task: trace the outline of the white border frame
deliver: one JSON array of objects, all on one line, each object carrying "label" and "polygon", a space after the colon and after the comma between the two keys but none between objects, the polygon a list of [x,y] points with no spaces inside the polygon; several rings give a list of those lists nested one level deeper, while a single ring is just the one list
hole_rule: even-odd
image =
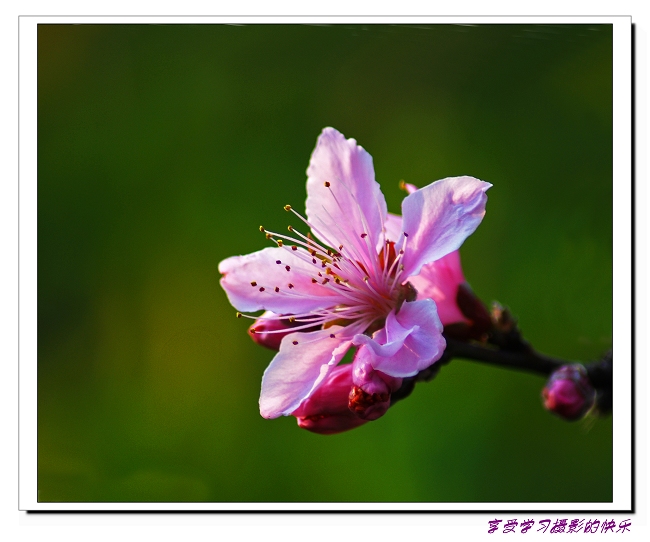
[{"label": "white border frame", "polygon": [[[631,122],[632,118],[631,57],[631,17],[367,17],[331,16],[317,17],[267,16],[199,17],[84,17],[62,16],[53,17],[23,16],[19,19],[19,304],[19,510],[131,510],[188,510],[253,511],[320,510],[343,511],[352,507],[360,511],[512,511],[629,511],[632,507],[633,468],[632,461],[632,406],[631,402],[632,346],[630,342],[632,295],[632,252],[631,221],[632,205]],[[613,80],[613,170],[614,188],[613,211],[613,299],[614,317],[613,342],[616,349],[616,361],[614,365],[613,452],[613,503],[356,503],[350,504],[328,503],[39,503],[37,499],[37,340],[37,152],[37,89],[36,85],[37,27],[38,23],[111,24],[256,24],[260,23],[381,24],[613,24]]]}]

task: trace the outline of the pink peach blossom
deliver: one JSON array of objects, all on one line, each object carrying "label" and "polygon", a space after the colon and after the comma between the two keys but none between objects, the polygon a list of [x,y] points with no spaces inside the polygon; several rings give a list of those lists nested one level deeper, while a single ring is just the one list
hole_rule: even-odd
[{"label": "pink peach blossom", "polygon": [[371,156],[361,147],[332,128],[325,128],[319,138],[308,168],[306,219],[289,206],[284,209],[292,212],[312,230],[306,236],[290,226],[291,237],[259,228],[278,245],[248,255],[231,257],[220,263],[221,283],[232,305],[240,312],[264,310],[276,313],[269,318],[300,324],[282,338],[279,351],[263,375],[259,412],[268,419],[291,414],[320,387],[352,346],[360,347],[356,355],[374,370],[397,379],[415,375],[439,359],[445,348],[441,322],[434,299],[420,297],[409,279],[419,275],[424,267],[456,250],[480,223],[485,213],[486,191],[491,184],[466,176],[443,179],[411,193],[403,201],[400,228],[391,231],[385,200],[375,179]]}]

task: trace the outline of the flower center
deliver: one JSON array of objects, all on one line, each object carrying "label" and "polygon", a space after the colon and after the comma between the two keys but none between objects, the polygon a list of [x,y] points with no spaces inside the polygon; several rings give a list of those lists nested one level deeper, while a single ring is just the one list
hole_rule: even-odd
[{"label": "flower center", "polygon": [[[398,249],[395,241],[385,240],[385,232],[381,232],[381,248],[372,245],[371,238],[367,232],[357,232],[340,227],[339,245],[287,204],[284,211],[291,212],[307,225],[321,241],[316,240],[310,233],[303,234],[290,225],[287,230],[293,235],[286,235],[270,231],[260,225],[260,231],[280,248],[293,254],[289,261],[297,258],[308,265],[292,267],[281,259],[276,260],[275,264],[284,266],[289,276],[308,278],[316,290],[297,292],[293,283],[269,286],[256,279],[250,286],[276,295],[304,297],[308,296],[323,297],[317,290],[321,288],[328,290],[326,295],[332,298],[332,307],[299,314],[274,316],[270,319],[290,320],[293,332],[320,325],[326,328],[335,325],[354,325],[354,333],[366,333],[393,310],[398,311],[404,301],[415,299],[415,291],[410,284],[402,285],[400,281],[404,267],[401,262],[406,248],[408,234],[404,233]],[[332,197],[338,202],[333,192]],[[324,185],[329,188],[330,182]]]}]

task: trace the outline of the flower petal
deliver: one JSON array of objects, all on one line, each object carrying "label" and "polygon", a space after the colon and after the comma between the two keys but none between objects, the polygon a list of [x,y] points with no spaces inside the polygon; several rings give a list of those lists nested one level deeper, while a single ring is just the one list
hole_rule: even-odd
[{"label": "flower petal", "polygon": [[261,415],[266,418],[275,418],[281,415],[290,415],[314,391],[343,357],[351,345],[351,336],[339,333],[345,328],[338,326],[332,326],[327,329],[304,333],[292,333],[283,339],[278,353],[264,373],[259,404]]},{"label": "flower petal", "polygon": [[372,158],[354,139],[347,139],[339,132],[332,128],[325,128],[319,138],[308,168],[306,212],[308,220],[315,228],[314,232],[324,242],[335,248],[340,244],[356,250],[357,254],[370,254],[376,258],[375,248],[381,241],[382,226],[387,212],[386,202],[378,184],[375,180]]},{"label": "flower petal", "polygon": [[422,266],[419,274],[407,279],[418,292],[418,299],[429,298],[433,299],[436,303],[438,315],[443,325],[455,323],[470,322],[463,314],[457,304],[457,296],[459,285],[465,282],[461,266],[459,251],[456,250],[433,262]]},{"label": "flower petal", "polygon": [[393,311],[387,316],[385,327],[375,333],[372,338],[360,334],[354,336],[354,345],[362,345],[357,354],[359,363],[368,361],[376,371],[380,371],[394,377],[406,377],[411,376],[428,367],[442,356],[446,344],[442,334],[443,327],[438,317],[435,303],[431,298],[404,303],[397,314]]},{"label": "flower petal", "polygon": [[288,313],[296,314],[332,306],[343,300],[332,291],[318,283],[313,283],[311,278],[316,276],[321,267],[305,261],[288,249],[278,247],[265,249],[243,256],[234,256],[219,263],[219,272],[223,274],[220,282],[227,295],[230,302],[237,310],[247,312],[263,309],[272,311],[279,314]]},{"label": "flower petal", "polygon": [[487,197],[485,193],[492,185],[471,177],[463,176],[444,179],[433,183],[408,195],[402,202],[403,229],[408,235],[404,257],[402,262],[404,266],[404,276],[417,275],[424,264],[432,262],[459,248],[467,237],[476,229],[484,216]]},{"label": "flower petal", "polygon": [[[402,234],[402,217],[398,215],[392,213],[388,213],[384,224],[385,236],[387,240],[397,242],[400,238]],[[377,247],[381,249],[381,246]]]}]

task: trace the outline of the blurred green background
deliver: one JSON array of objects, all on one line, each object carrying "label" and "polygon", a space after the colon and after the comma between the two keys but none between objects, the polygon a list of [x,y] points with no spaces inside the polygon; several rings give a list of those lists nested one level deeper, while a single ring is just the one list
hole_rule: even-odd
[{"label": "blurred green background", "polygon": [[400,212],[399,179],[422,186],[440,178],[466,174],[492,182],[485,220],[461,250],[467,280],[486,302],[498,300],[513,310],[527,339],[541,352],[587,362],[612,347],[612,31],[610,26],[524,25],[434,26],[39,25],[38,32],[38,498],[42,501],[612,501],[612,418],[566,423],[543,410],[540,395],[545,379],[457,359],[377,421],[345,434],[324,437],[298,429],[294,417],[266,421],[257,412],[261,375],[274,354],[252,342],[219,285],[218,261],[269,246],[257,229],[261,222],[278,232],[288,224],[283,204],[303,208],[308,160],[323,126],[333,126],[369,150],[390,211]]}]

